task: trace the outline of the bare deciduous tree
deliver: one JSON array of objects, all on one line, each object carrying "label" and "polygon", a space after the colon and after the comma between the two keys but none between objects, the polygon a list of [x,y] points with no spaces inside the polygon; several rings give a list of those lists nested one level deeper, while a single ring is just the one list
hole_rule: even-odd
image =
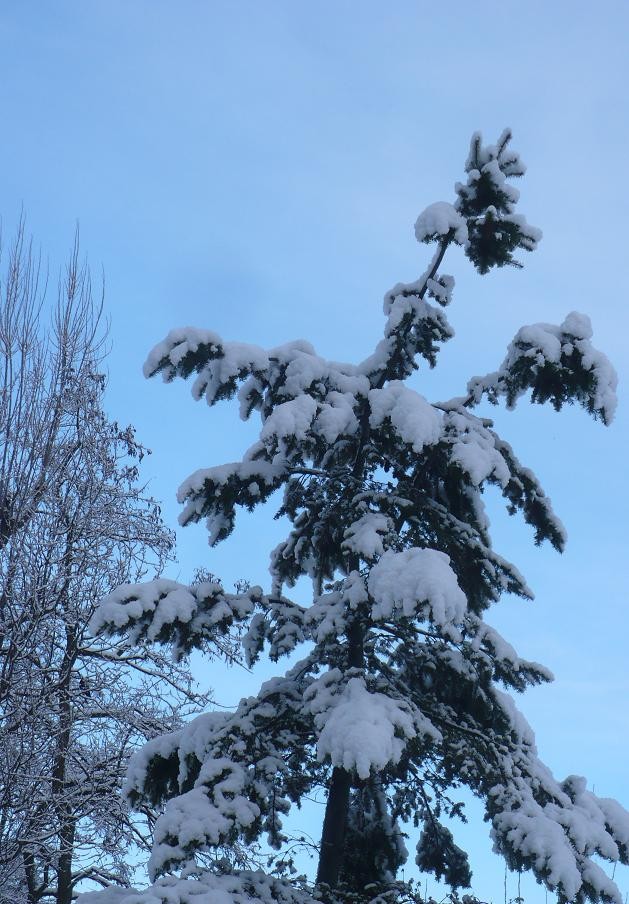
[{"label": "bare deciduous tree", "polygon": [[172,549],[172,536],[162,523],[159,507],[139,483],[138,464],[146,451],[135,439],[134,431],[109,420],[102,409],[105,379],[101,372],[105,349],[101,302],[93,301],[89,272],[80,262],[77,241],[61,281],[49,328],[45,329],[46,285],[22,224],[8,258],[0,296],[0,730],[0,901],[68,904],[82,880],[129,882],[129,848],[146,846],[145,823],[128,814],[118,795],[131,749],[148,738],[177,726],[186,707],[196,703],[188,671],[160,655],[137,653],[120,643],[90,638],[86,626],[98,600],[117,585],[160,571]]}]

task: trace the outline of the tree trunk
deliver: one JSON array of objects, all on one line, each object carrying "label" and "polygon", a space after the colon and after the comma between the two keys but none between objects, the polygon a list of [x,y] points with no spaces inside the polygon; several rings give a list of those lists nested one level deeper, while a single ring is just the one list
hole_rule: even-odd
[{"label": "tree trunk", "polygon": [[[326,884],[333,888],[337,887],[344,854],[345,839],[348,819],[350,796],[353,780],[352,774],[341,767],[334,767],[327,800],[322,833],[320,854],[316,882],[320,884]],[[348,648],[348,668],[362,668],[364,664],[364,635],[363,628],[358,618],[348,628],[347,634]]]},{"label": "tree trunk", "polygon": [[324,883],[333,888],[337,886],[344,853],[344,845],[347,825],[352,777],[350,773],[339,767],[334,767],[326,805],[322,834],[321,847],[316,881],[318,885]]},{"label": "tree trunk", "polygon": [[[72,719],[71,680],[77,653],[77,642],[74,629],[66,627],[66,650],[59,683],[59,715],[57,745],[51,787],[58,832],[59,846],[57,865],[57,897],[56,904],[72,904],[72,863],[73,859],[76,818],[70,797],[70,788],[66,774],[68,755],[71,741]],[[70,534],[67,547],[71,547],[72,539]]]},{"label": "tree trunk", "polygon": [[39,898],[36,877],[35,861],[32,852],[27,850],[23,850],[22,855],[24,870],[27,886],[27,896],[28,904],[37,904]]},{"label": "tree trunk", "polygon": [[64,822],[60,829],[59,835],[60,851],[57,868],[57,899],[56,904],[72,904],[73,879],[72,868],[75,828],[76,823],[71,814],[66,814]]}]

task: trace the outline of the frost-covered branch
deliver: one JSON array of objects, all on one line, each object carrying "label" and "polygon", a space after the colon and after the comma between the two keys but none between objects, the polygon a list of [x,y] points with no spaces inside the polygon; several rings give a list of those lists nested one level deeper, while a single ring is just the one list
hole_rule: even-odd
[{"label": "frost-covered branch", "polygon": [[478,404],[485,394],[494,405],[503,396],[509,408],[513,408],[520,397],[530,390],[532,402],[543,403],[549,400],[557,411],[566,403],[577,402],[595,417],[600,417],[605,424],[610,424],[616,409],[617,375],[608,358],[594,347],[590,341],[593,333],[589,317],[572,311],[559,327],[543,323],[522,327],[508,347],[507,354],[499,370],[482,377],[474,377],[468,385],[468,396],[464,403],[469,406]]}]

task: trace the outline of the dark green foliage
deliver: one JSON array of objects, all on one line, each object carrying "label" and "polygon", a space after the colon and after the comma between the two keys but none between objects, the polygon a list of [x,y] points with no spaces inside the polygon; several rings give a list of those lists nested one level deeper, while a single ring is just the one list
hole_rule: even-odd
[{"label": "dark green foliage", "polygon": [[431,813],[425,820],[423,829],[417,847],[416,862],[422,872],[426,872],[434,874],[438,880],[442,879],[454,890],[461,887],[468,888],[471,884],[472,876],[467,855],[462,849],[455,844],[450,830],[441,824]]},{"label": "dark green foliage", "polygon": [[523,265],[512,256],[518,250],[533,251],[541,237],[541,232],[527,224],[523,217],[513,214],[519,194],[506,180],[510,178],[523,176],[525,169],[517,154],[510,151],[511,131],[505,129],[496,145],[483,147],[479,132],[473,136],[465,169],[469,177],[465,186],[457,182],[456,189],[458,197],[457,210],[467,219],[468,243],[465,250],[466,254],[480,273],[485,274],[494,266],[501,267],[507,265],[518,267]]},{"label": "dark green foliage", "polygon": [[400,867],[404,864],[407,854],[402,840],[403,835],[399,826],[391,817],[386,796],[374,781],[369,781],[352,792],[350,799],[344,856],[339,881],[341,886],[351,889],[366,888],[375,884],[393,883]]}]

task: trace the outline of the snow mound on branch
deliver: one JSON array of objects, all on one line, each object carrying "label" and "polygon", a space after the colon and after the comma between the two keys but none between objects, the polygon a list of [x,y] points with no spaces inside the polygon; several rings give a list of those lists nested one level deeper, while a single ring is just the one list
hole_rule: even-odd
[{"label": "snow mound on branch", "polygon": [[281,467],[265,461],[255,460],[249,461],[245,460],[207,468],[198,469],[182,482],[177,492],[177,501],[182,504],[190,497],[201,494],[207,484],[212,484],[215,495],[219,495],[220,488],[226,486],[230,481],[237,480],[241,482],[248,481],[258,481],[264,487],[271,486],[282,474]]},{"label": "snow mound on branch", "polygon": [[613,862],[623,858],[618,845],[626,845],[629,835],[629,814],[618,802],[599,797],[586,789],[586,779],[572,774],[559,784],[544,764],[530,756],[522,774],[514,768],[511,782],[498,784],[489,790],[489,802],[492,809],[492,834],[497,852],[513,851],[524,858],[529,868],[533,868],[538,876],[543,875],[549,886],[560,892],[562,899],[571,901],[583,895],[585,882],[592,887],[586,894],[592,900],[602,899],[622,904],[623,898],[613,880],[590,858],[595,854]]},{"label": "snow mound on branch", "polygon": [[359,424],[354,412],[355,397],[350,393],[341,393],[333,391],[328,393],[326,401],[322,406],[315,423],[315,431],[322,436],[328,444],[332,445],[341,435],[353,435],[359,430]]},{"label": "snow mound on branch", "polygon": [[213,711],[201,714],[176,731],[153,738],[133,753],[130,759],[125,783],[123,787],[123,795],[131,799],[134,793],[140,794],[145,786],[150,767],[156,759],[166,760],[176,754],[179,761],[178,783],[181,787],[188,780],[190,762],[193,758],[202,763],[206,758],[217,731],[223,727],[229,718],[229,713]]},{"label": "snow mound on branch", "polygon": [[130,801],[134,794],[142,792],[151,762],[156,759],[167,760],[178,752],[182,733],[182,729],[180,729],[151,739],[131,755],[127,769],[126,779],[122,789],[122,795]]},{"label": "snow mound on branch", "polygon": [[78,904],[192,904],[277,904],[319,904],[305,889],[286,881],[269,876],[260,871],[255,871],[221,875],[201,871],[195,877],[181,878],[170,876],[159,879],[154,885],[141,891],[111,887],[103,891],[90,892],[79,895]]},{"label": "snow mound on branch", "polygon": [[452,444],[450,458],[466,472],[474,486],[479,486],[492,476],[503,488],[508,484],[511,474],[508,465],[503,456],[496,448],[495,437],[477,419],[465,412],[454,411],[447,414],[444,420],[445,429],[450,431],[456,439]]},{"label": "snow mound on branch", "polygon": [[204,346],[216,351],[222,348],[224,342],[216,332],[188,326],[171,330],[163,341],[157,344],[150,352],[143,366],[143,375],[148,378],[156,372],[163,361],[168,360],[170,367],[164,373],[165,380],[173,377],[172,369],[176,367],[186,355],[195,353]]},{"label": "snow mound on branch", "polygon": [[503,813],[494,818],[494,823],[502,832],[507,834],[510,842],[523,854],[534,859],[536,869],[546,874],[552,887],[560,885],[568,900],[572,900],[580,889],[582,882],[580,874],[573,857],[567,855],[565,834],[562,826],[547,816],[539,805],[534,804],[530,811],[526,809]]},{"label": "snow mound on branch", "polygon": [[149,583],[124,584],[103,598],[91,618],[88,629],[92,635],[97,635],[107,624],[122,628],[146,614],[151,614],[152,620],[147,635],[149,640],[154,640],[164,625],[179,621],[185,623],[190,622],[197,609],[198,601],[189,588],[175,581],[162,578]]},{"label": "snow mound on branch", "polygon": [[397,612],[407,618],[419,617],[428,620],[452,640],[461,639],[457,625],[463,620],[467,607],[467,599],[459,586],[448,556],[437,550],[414,547],[401,552],[387,551],[372,569],[368,581],[369,594],[375,599],[371,614],[375,620],[391,619]]},{"label": "snow mound on branch", "polygon": [[160,578],[153,581],[137,584],[123,584],[101,600],[90,620],[88,630],[95,636],[100,633],[125,634],[132,644],[139,644],[144,641],[170,643],[176,660],[190,651],[188,644],[200,643],[203,637],[212,637],[219,628],[250,616],[263,593],[258,585],[241,594],[226,594],[219,583],[203,582],[190,586],[168,579]]},{"label": "snow mound on branch", "polygon": [[211,758],[204,762],[194,787],[189,791],[169,800],[164,810],[155,823],[153,849],[148,863],[149,875],[154,881],[155,877],[170,868],[173,863],[185,861],[190,850],[199,849],[204,850],[229,841],[235,828],[250,826],[260,815],[260,808],[246,797],[247,772],[241,765],[226,758]]},{"label": "snow mound on branch", "polygon": [[360,555],[367,561],[372,561],[376,556],[380,556],[384,553],[383,536],[394,529],[391,519],[381,513],[373,512],[367,512],[350,525],[344,532],[343,548]]},{"label": "snow mound on branch", "polygon": [[395,380],[381,389],[374,389],[369,392],[369,402],[371,409],[369,424],[375,428],[389,420],[401,440],[411,445],[414,451],[419,453],[423,447],[438,442],[441,433],[442,421],[440,413],[420,394],[406,387],[403,382]]},{"label": "snow mound on branch", "polygon": [[[223,343],[222,355],[214,360],[210,369],[203,367],[193,383],[191,391],[194,399],[199,401],[204,395],[209,404],[212,404],[221,388],[237,378],[242,374],[251,372],[262,373],[268,368],[268,355],[266,351],[254,345],[237,342]],[[173,352],[169,357],[173,360]]]},{"label": "snow mound on branch", "polygon": [[[228,836],[232,823],[209,799],[205,789],[197,787],[169,801],[166,810],[157,821],[152,853],[148,863],[149,875],[153,880],[166,867],[175,856],[177,860],[184,859],[183,849],[191,845],[201,848],[206,848],[210,845],[216,846]],[[176,845],[168,843],[168,839],[177,839]]]},{"label": "snow mound on branch", "polygon": [[468,233],[466,219],[448,202],[437,202],[428,206],[418,217],[415,224],[415,235],[418,242],[428,242],[435,237],[445,236],[454,229],[454,241],[462,246],[468,239]]},{"label": "snow mound on branch", "polygon": [[390,763],[398,764],[408,739],[417,736],[413,716],[403,704],[382,694],[369,692],[362,678],[356,677],[349,680],[340,693],[334,694],[329,680],[337,670],[324,675],[325,683],[316,682],[311,686],[312,700],[311,708],[316,712],[315,721],[321,731],[317,746],[317,756],[320,763],[329,757],[333,765],[356,771],[361,780],[368,778],[371,770],[380,771]]},{"label": "snow mound on branch", "polygon": [[305,620],[311,631],[316,642],[321,644],[329,635],[338,636],[344,634],[347,628],[347,618],[348,610],[355,611],[359,605],[367,600],[367,593],[363,577],[358,571],[352,571],[343,582],[340,590],[320,594],[306,611]]},{"label": "snow mound on branch", "polygon": [[304,394],[277,406],[267,419],[260,434],[261,441],[265,443],[274,438],[281,441],[289,437],[294,441],[304,441],[317,411],[318,406],[316,400],[309,396]]},{"label": "snow mound on branch", "polygon": [[[468,383],[469,401],[477,404],[485,392],[494,403],[501,396],[506,396],[508,407],[513,407],[518,398],[532,388],[534,397],[551,398],[558,408],[564,401],[577,400],[592,413],[601,416],[607,425],[612,421],[617,405],[616,391],[618,380],[616,372],[606,355],[594,347],[590,341],[593,334],[589,316],[571,311],[559,326],[546,323],[539,323],[521,327],[508,347],[506,357],[498,370],[483,377],[475,377]],[[564,383],[567,378],[576,379],[588,374],[593,384],[587,388],[580,386],[580,380],[563,395],[545,391],[542,379],[545,370],[550,368],[560,374]]]},{"label": "snow mound on branch", "polygon": [[517,736],[519,740],[535,750],[535,736],[533,730],[522,713],[517,708],[513,699],[509,694],[505,693],[494,687],[492,691],[495,701],[507,717],[511,725],[511,729]]}]

